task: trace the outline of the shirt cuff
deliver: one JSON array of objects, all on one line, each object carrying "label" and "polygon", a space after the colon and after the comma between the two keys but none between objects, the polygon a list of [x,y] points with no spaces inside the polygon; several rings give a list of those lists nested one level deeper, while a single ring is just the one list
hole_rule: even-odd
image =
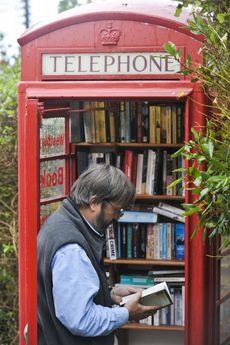
[{"label": "shirt cuff", "polygon": [[116,307],[112,308],[114,310],[115,316],[117,327],[120,327],[127,323],[129,319],[129,312],[127,308],[126,307],[122,307],[114,306]]}]

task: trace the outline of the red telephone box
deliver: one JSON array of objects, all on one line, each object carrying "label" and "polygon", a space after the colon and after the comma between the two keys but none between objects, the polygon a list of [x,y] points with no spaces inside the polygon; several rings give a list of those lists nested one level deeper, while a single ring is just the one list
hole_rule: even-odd
[{"label": "red telephone box", "polygon": [[[41,224],[69,193],[70,188],[78,173],[76,147],[84,150],[91,145],[87,143],[82,143],[78,136],[80,127],[78,119],[80,113],[79,101],[141,101],[174,102],[181,101],[185,106],[185,141],[189,138],[191,127],[195,124],[203,125],[202,106],[204,102],[204,96],[198,84],[190,84],[189,78],[176,73],[183,67],[164,51],[163,45],[171,40],[182,52],[182,61],[186,54],[190,54],[194,63],[202,61],[202,56],[198,53],[202,45],[202,39],[186,29],[187,14],[177,18],[173,16],[175,9],[172,5],[158,4],[153,1],[132,1],[122,2],[110,1],[82,6],[61,14],[51,22],[34,26],[27,30],[18,40],[21,46],[22,62],[22,72],[18,90],[19,94],[19,244],[20,251],[19,268],[20,325],[20,344],[36,345],[36,237]],[[189,237],[197,222],[195,218],[186,221],[185,292],[185,308],[184,345],[200,345],[209,344],[208,335],[211,331],[211,316],[208,315],[209,306],[207,285],[208,281],[208,264],[205,256],[206,248],[199,234],[191,243]],[[142,146],[155,148],[155,144],[141,142]],[[185,194],[185,202],[191,201],[191,195]],[[105,143],[102,145],[114,147],[115,143]],[[165,200],[162,195],[152,200]],[[183,199],[172,197],[173,201]],[[136,144],[129,143],[130,148]]]}]

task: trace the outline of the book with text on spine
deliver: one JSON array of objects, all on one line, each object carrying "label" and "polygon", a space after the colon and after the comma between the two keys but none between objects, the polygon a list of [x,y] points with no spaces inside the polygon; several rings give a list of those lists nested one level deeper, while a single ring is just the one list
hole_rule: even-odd
[{"label": "book with text on spine", "polygon": [[[162,282],[162,283],[154,285],[144,290],[143,289],[142,295],[140,301],[141,304],[147,306],[158,306],[159,308],[163,308],[173,303],[171,295],[167,285],[166,282]],[[133,294],[126,296],[123,297],[121,303],[120,301],[120,305],[124,305],[125,304],[133,298]]]},{"label": "book with text on spine", "polygon": [[154,213],[173,219],[179,221],[183,223],[185,222],[185,218],[182,216],[174,213],[170,211],[163,208],[157,207],[158,206],[154,207],[153,208],[153,213]]}]

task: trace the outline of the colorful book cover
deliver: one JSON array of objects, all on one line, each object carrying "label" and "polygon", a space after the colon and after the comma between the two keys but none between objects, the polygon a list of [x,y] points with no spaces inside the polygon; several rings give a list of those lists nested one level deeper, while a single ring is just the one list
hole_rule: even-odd
[{"label": "colorful book cover", "polygon": [[175,259],[178,260],[184,260],[185,248],[185,229],[184,224],[180,223],[176,223],[175,228]]}]

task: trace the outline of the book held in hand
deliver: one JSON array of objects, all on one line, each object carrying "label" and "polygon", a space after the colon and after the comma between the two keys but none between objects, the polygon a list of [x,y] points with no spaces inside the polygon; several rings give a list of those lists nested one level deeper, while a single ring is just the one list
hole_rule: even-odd
[{"label": "book held in hand", "polygon": [[[161,308],[163,308],[173,303],[171,295],[167,285],[165,281],[161,283],[157,284],[150,287],[144,290],[143,289],[142,295],[140,301],[141,304],[147,306],[157,306]],[[130,295],[126,296],[123,297],[121,302],[120,303],[121,307],[133,298],[133,294]]]}]

